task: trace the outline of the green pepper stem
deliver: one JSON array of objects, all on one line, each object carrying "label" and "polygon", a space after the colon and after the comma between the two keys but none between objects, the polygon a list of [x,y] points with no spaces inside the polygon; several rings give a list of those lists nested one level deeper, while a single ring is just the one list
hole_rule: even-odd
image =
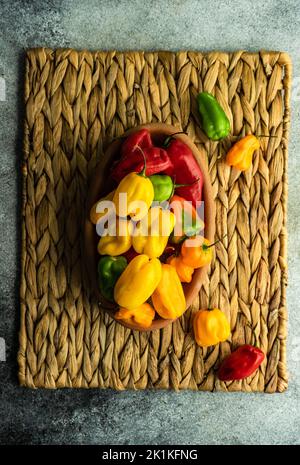
[{"label": "green pepper stem", "polygon": [[[257,134],[259,135],[254,134],[255,137],[264,138],[279,138],[279,136],[271,135],[263,135]],[[245,137],[246,136],[239,136],[241,135],[236,136],[232,135],[231,138],[238,139]]]},{"label": "green pepper stem", "polygon": [[175,190],[175,186],[176,176],[174,176],[174,182],[172,179],[173,184],[171,194],[168,200],[169,200],[173,197]]},{"label": "green pepper stem", "polygon": [[174,178],[172,190],[171,194],[169,198],[170,200],[173,196],[176,188],[185,187],[193,186],[195,184],[199,182],[200,178],[200,177],[196,179],[196,180],[189,184],[176,184],[176,178],[174,175]]},{"label": "green pepper stem", "polygon": [[137,173],[141,176],[146,177],[146,158],[144,152],[140,146],[135,144],[134,149],[139,149],[142,154],[144,161],[144,166],[141,172],[139,173]]},{"label": "green pepper stem", "polygon": [[164,147],[168,147],[168,146],[170,142],[174,137],[175,135],[182,134],[187,134],[183,131],[179,131],[179,132],[174,133],[166,137],[166,139],[164,141],[162,146]]},{"label": "green pepper stem", "polygon": [[209,294],[207,304],[207,310],[211,311],[212,310],[211,303],[211,297]]},{"label": "green pepper stem", "polygon": [[263,138],[278,138],[278,136],[270,135],[256,135],[256,137]]}]

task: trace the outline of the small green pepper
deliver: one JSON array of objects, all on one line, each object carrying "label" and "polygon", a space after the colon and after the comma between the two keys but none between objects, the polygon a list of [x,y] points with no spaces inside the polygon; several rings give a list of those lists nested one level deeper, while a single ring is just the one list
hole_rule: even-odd
[{"label": "small green pepper", "polygon": [[207,92],[200,92],[197,97],[199,112],[201,117],[201,121],[202,127],[208,138],[215,140],[219,140],[225,137],[229,134],[230,130],[230,123],[224,111],[214,96]]},{"label": "small green pepper", "polygon": [[114,300],[114,289],[116,282],[122,273],[125,269],[127,265],[127,261],[125,257],[121,256],[114,257],[112,256],[104,256],[99,259],[98,265],[98,271],[99,285],[101,293],[106,299],[113,302]]},{"label": "small green pepper", "polygon": [[173,181],[171,177],[167,175],[153,175],[149,177],[149,178],[152,183],[154,190],[154,201],[158,201],[161,202],[170,198],[173,192],[174,186],[174,185]]}]

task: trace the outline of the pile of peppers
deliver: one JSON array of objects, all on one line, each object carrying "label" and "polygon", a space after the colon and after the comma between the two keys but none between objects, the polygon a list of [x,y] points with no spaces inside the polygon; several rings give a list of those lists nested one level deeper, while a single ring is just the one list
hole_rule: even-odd
[{"label": "pile of peppers", "polygon": [[[90,218],[93,224],[99,225],[110,211],[98,212],[97,206],[100,201],[109,200],[117,215],[115,235],[100,235],[97,248],[100,255],[98,266],[98,279],[100,292],[107,301],[114,302],[120,307],[115,316],[118,320],[134,323],[142,328],[149,328],[156,315],[166,319],[175,319],[182,315],[187,308],[182,283],[191,281],[194,269],[202,266],[200,255],[203,253],[203,264],[207,262],[204,257],[206,250],[196,243],[198,261],[192,259],[188,253],[184,254],[184,240],[195,236],[203,229],[204,225],[197,213],[196,205],[202,198],[203,176],[190,148],[175,137],[167,137],[161,147],[154,146],[148,129],[143,129],[126,137],[122,145],[120,159],[112,168],[111,175],[116,183],[115,189],[104,198],[100,199],[91,209]],[[118,203],[121,194],[127,194],[127,202],[125,207]],[[159,202],[168,201],[169,208],[163,208]],[[144,201],[143,208],[134,203],[140,200]],[[180,225],[180,234],[176,231],[175,224]]]},{"label": "pile of peppers", "polygon": [[[149,328],[157,315],[166,319],[176,319],[186,311],[186,303],[182,283],[191,283],[194,270],[208,265],[213,257],[213,245],[206,239],[198,236],[204,225],[197,213],[196,204],[202,200],[203,176],[190,148],[174,135],[167,137],[161,146],[155,146],[147,129],[142,129],[126,137],[121,148],[120,158],[112,168],[111,175],[116,184],[116,188],[101,200],[111,200],[118,216],[116,227],[117,235],[100,237],[98,248],[100,256],[98,267],[99,288],[103,297],[109,301],[117,303],[119,308],[115,315],[116,319],[125,322],[130,322],[142,328]],[[193,318],[193,330],[196,343],[202,347],[209,347],[227,340],[230,336],[230,324],[223,312],[218,308],[198,310]],[[243,345],[233,352],[222,362],[217,375],[221,381],[239,380],[253,374],[264,360],[264,354],[259,348],[249,345]],[[230,122],[224,111],[214,96],[206,92],[201,92],[197,98],[202,130],[210,140],[217,141],[228,136],[230,132]],[[249,134],[234,144],[226,156],[226,164],[244,172],[251,167],[253,154],[260,147],[259,140],[253,135]],[[119,209],[119,195],[127,193],[128,204],[142,199],[146,208],[142,209],[135,206],[131,208]],[[98,202],[91,208],[90,219],[96,225],[100,223],[105,213],[97,213]],[[172,207],[163,209],[155,203],[168,201]],[[150,235],[150,229],[155,224],[157,229],[155,235]],[[135,220],[135,231],[139,234],[133,234],[131,218]],[[180,235],[176,230],[175,225],[180,225]],[[147,218],[148,230],[143,224]]]}]

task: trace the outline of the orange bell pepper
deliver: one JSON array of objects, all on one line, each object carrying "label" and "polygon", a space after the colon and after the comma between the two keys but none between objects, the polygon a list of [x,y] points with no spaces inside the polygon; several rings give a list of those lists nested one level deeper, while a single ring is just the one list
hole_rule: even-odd
[{"label": "orange bell pepper", "polygon": [[187,283],[191,282],[193,273],[194,272],[194,268],[184,263],[181,256],[180,256],[172,255],[174,256],[170,256],[167,260],[167,263],[174,267],[178,275],[181,282],[187,282]]},{"label": "orange bell pepper", "polygon": [[245,171],[245,170],[249,169],[252,163],[253,154],[255,150],[259,149],[260,143],[256,136],[252,135],[247,135],[237,142],[232,147],[227,154],[226,159],[227,164],[236,168],[241,171]]}]

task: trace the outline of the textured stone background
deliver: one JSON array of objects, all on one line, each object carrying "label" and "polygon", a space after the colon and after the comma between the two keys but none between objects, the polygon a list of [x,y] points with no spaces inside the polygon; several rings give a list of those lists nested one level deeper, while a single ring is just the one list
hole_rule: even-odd
[{"label": "textured stone background", "polygon": [[256,51],[260,49],[284,50],[291,54],[294,64],[294,81],[300,74],[299,52],[300,46],[300,2],[295,0],[210,1],[203,0],[111,1],[107,0],[31,1],[0,0],[0,79],[4,78],[6,86],[6,101],[1,101],[1,81],[0,87],[0,337],[6,340],[6,362],[0,362],[0,443],[41,444],[61,443],[86,444],[256,444],[300,444],[300,321],[298,288],[300,275],[300,250],[298,239],[300,232],[300,204],[299,199],[300,143],[299,120],[300,98],[300,76],[298,80],[299,97],[294,93],[293,103],[293,121],[289,152],[289,286],[288,290],[289,324],[288,364],[290,373],[289,389],[285,394],[268,395],[155,392],[75,391],[32,391],[18,387],[16,373],[17,329],[19,324],[18,289],[20,226],[19,220],[20,194],[20,166],[22,127],[22,90],[24,49],[37,46],[101,49],[164,49],[229,50],[244,49]]}]

